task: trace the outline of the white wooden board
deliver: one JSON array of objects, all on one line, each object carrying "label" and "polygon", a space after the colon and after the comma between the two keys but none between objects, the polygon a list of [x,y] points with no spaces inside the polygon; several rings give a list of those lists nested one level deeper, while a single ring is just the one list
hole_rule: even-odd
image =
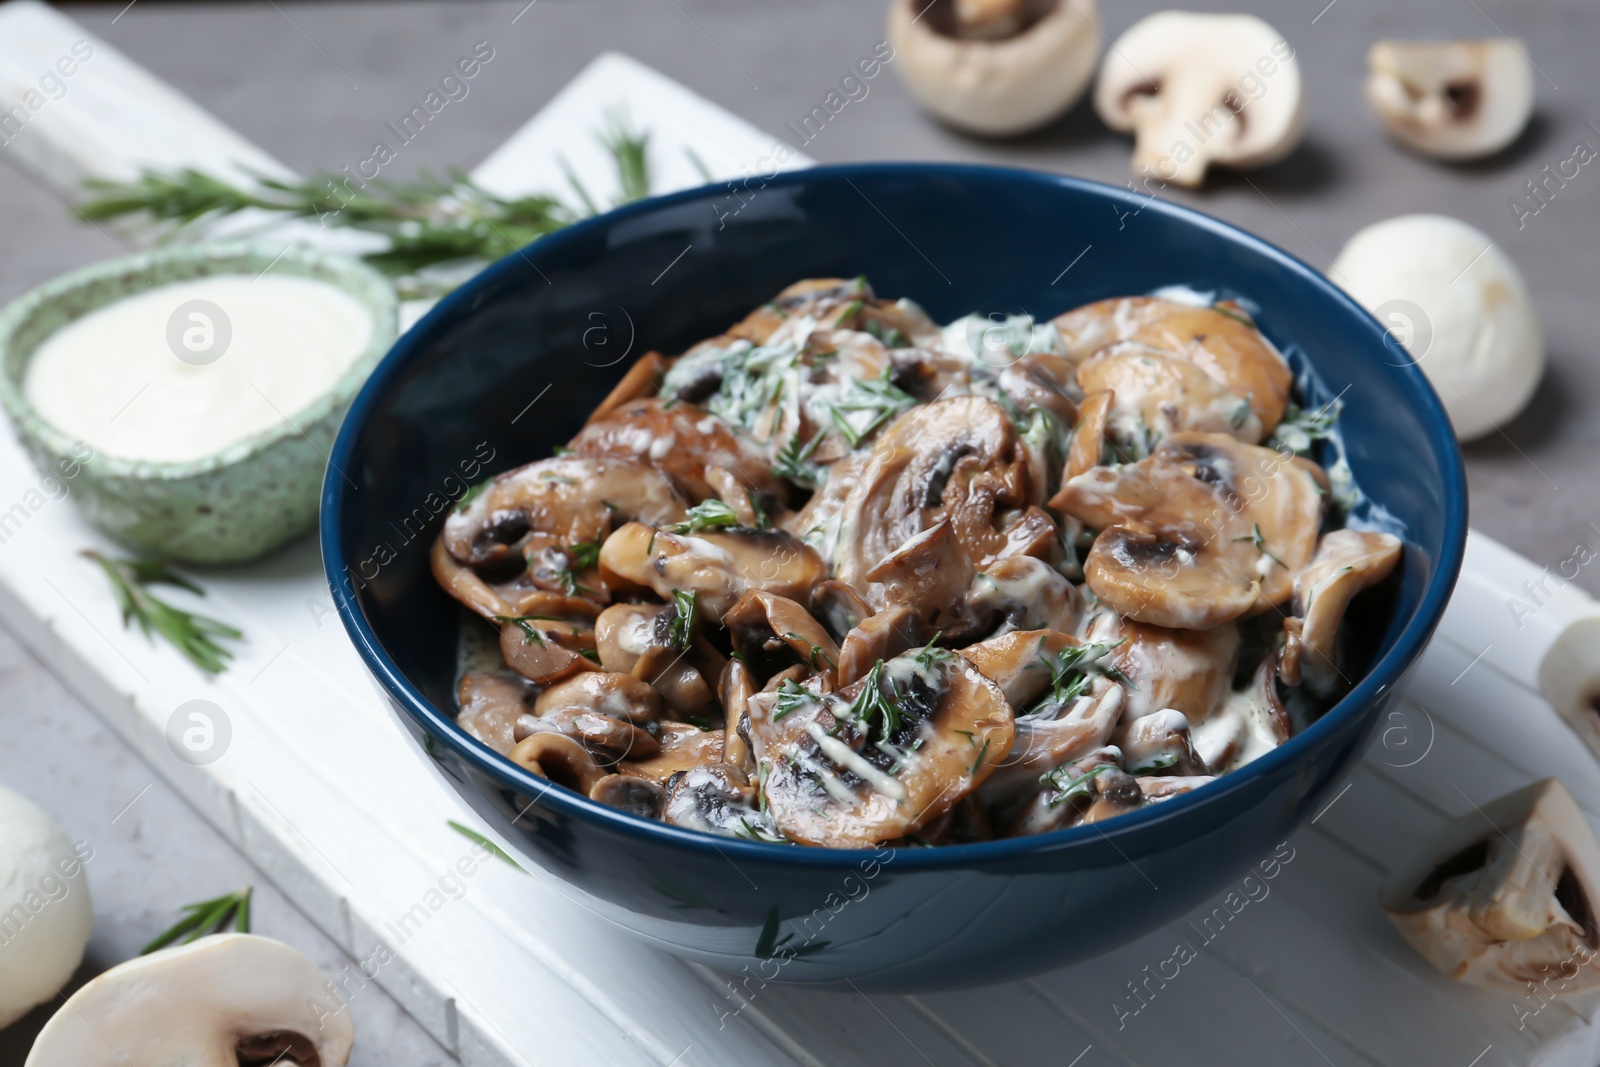
[{"label": "white wooden board", "polygon": [[[1265,895],[1222,924],[1204,925],[1225,893],[1188,917],[1099,960],[1022,982],[956,993],[874,998],[768,988],[743,1001],[715,975],[649,949],[613,929],[554,879],[491,862],[440,894],[440,878],[471,846],[446,821],[473,822],[446,782],[399,734],[332,611],[313,542],[302,542],[265,563],[202,575],[211,595],[194,606],[245,626],[249,638],[230,672],[208,680],[168,649],[121,630],[109,592],[79,549],[108,546],[65,499],[52,501],[10,437],[0,440],[0,617],[358,961],[373,961],[380,940],[395,956],[368,972],[467,1064],[1029,1064],[1422,1064],[1592,1067],[1600,1058],[1595,998],[1543,1006],[1449,984],[1407,949],[1376,909],[1376,889],[1388,867],[1449,816],[1538,777],[1558,773],[1600,826],[1600,768],[1537,694],[1533,678],[1543,652],[1572,621],[1600,614],[1600,605],[1569,587],[1519,623],[1507,604],[1540,569],[1474,533],[1465,574],[1437,639],[1364,760],[1317,818],[1290,841],[1294,853]],[[549,189],[558,149],[587,183],[605,184],[605,161],[587,151],[589,134],[619,102],[652,131],[654,158],[669,188],[700,180],[681,150],[691,145],[714,173],[731,176],[769,151],[773,140],[625,57],[604,55],[476,174],[489,187],[512,193],[518,173]],[[0,92],[86,34],[45,8],[19,2],[0,6]],[[26,161],[54,180],[69,181],[60,159],[85,161],[89,173],[125,174],[134,149],[117,135],[63,121],[55,156],[42,145]],[[94,61],[135,113],[167,107],[165,120],[195,128],[215,122],[97,41]],[[178,706],[196,698],[214,702],[233,735],[220,759],[201,768],[178,760],[165,735]],[[1199,952],[1170,982],[1149,977],[1181,940]],[[354,998],[368,979],[353,967],[333,978]],[[211,148],[185,159],[165,154],[160,164],[217,162]],[[542,914],[538,930],[518,928],[508,914]],[[205,145],[239,142],[235,134],[210,129]]]}]

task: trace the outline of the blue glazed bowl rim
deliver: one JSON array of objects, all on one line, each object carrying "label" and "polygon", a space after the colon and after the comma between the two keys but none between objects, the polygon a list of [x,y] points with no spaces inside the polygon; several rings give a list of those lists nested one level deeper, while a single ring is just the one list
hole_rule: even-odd
[{"label": "blue glazed bowl rim", "polygon": [[[855,868],[870,851],[788,846],[706,834],[632,816],[547,782],[469,736],[450,715],[433,706],[387,655],[342,578],[348,568],[341,536],[341,516],[350,488],[338,473],[351,463],[370,416],[415,354],[427,347],[437,330],[468,314],[477,291],[506,277],[548,251],[553,252],[627,219],[701,199],[719,187],[710,185],[645,199],[566,227],[496,262],[443,299],[393,345],[354,400],[334,443],[321,497],[320,534],[324,566],[337,611],[360,656],[384,690],[434,738],[491,780],[555,808],[562,814],[644,842],[673,845],[712,858],[836,869]],[[1039,835],[919,849],[895,849],[895,869],[956,870],[1059,852],[1102,839],[1110,843],[1214,803],[1293,764],[1393,687],[1421,652],[1443,614],[1463,561],[1467,528],[1467,492],[1463,460],[1443,405],[1417,364],[1396,367],[1440,464],[1444,494],[1444,536],[1440,554],[1417,610],[1389,650],[1345,697],[1304,731],[1250,763],[1198,789],[1101,825],[1082,825]],[[975,164],[923,163],[860,163],[822,166],[780,173],[767,184],[775,188],[858,178],[973,178],[1052,186],[1099,197],[1128,208],[1166,216],[1265,257],[1306,284],[1312,295],[1370,322],[1377,336],[1385,328],[1351,297],[1304,261],[1244,230],[1196,210],[1100,182],[1043,172]]]}]

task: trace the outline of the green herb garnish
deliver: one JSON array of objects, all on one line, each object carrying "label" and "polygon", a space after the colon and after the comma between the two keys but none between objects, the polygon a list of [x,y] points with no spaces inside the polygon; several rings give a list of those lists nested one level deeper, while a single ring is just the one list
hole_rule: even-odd
[{"label": "green herb garnish", "polygon": [[921,668],[927,670],[949,661],[953,654],[947,650],[936,646],[936,642],[942,637],[942,632],[935,634],[925,646],[915,654],[916,661]]},{"label": "green herb garnish", "polygon": [[767,529],[771,525],[769,515],[760,502],[758,495],[750,490],[746,490],[747,501],[758,529]]},{"label": "green herb garnish", "polygon": [[447,825],[464,837],[482,846],[488,850],[495,856],[519,871],[527,872],[515,860],[495,843],[483,835],[460,823],[453,820],[448,820]]},{"label": "green herb garnish", "polygon": [[1286,448],[1298,455],[1310,452],[1314,442],[1328,438],[1333,432],[1334,426],[1342,411],[1342,402],[1336,398],[1314,410],[1307,411],[1292,403],[1288,405],[1284,416],[1267,442],[1268,447],[1281,450]]},{"label": "green herb garnish", "polygon": [[740,523],[737,513],[726,503],[720,499],[710,498],[686,511],[686,521],[664,527],[666,532],[674,534],[694,534],[709,529],[732,527],[738,527]]},{"label": "green herb garnish", "polygon": [[[832,423],[853,448],[891,418],[915,405],[915,399],[892,383],[890,370],[886,368],[881,377],[866,379],[854,378],[846,380],[840,399],[828,405]],[[864,413],[870,416],[864,424],[858,426],[850,417]]]},{"label": "green herb garnish", "polygon": [[157,633],[204,672],[216,674],[225,670],[233,652],[218,643],[218,638],[239,639],[243,637],[242,630],[207,616],[178,609],[155,596],[145,587],[155,584],[173,585],[204,597],[204,589],[158,560],[129,558],[113,559],[93,550],[86,550],[81,554],[99,564],[108,578],[121,613],[124,627],[135,622],[147,637]]},{"label": "green herb garnish", "polygon": [[250,904],[253,887],[248,887],[208,900],[182,906],[183,917],[139,950],[138,956],[146,955],[174,943],[188,944],[210,934],[222,931],[231,920],[238,933],[250,933]]},{"label": "green herb garnish", "polygon": [[466,511],[472,503],[492,485],[495,480],[492,476],[470,487],[457,502],[456,509],[458,513]]},{"label": "green herb garnish", "polygon": [[1259,523],[1252,523],[1252,534],[1234,538],[1235,542],[1247,541],[1252,543],[1260,554],[1282,567],[1287,568],[1284,562],[1265,548],[1266,543],[1260,529]]},{"label": "green herb garnish", "polygon": [[773,474],[805,486],[814,487],[821,481],[821,472],[818,466],[809,462],[810,457],[822,439],[822,434],[818,433],[802,447],[798,434],[794,435],[779,452],[773,465]]},{"label": "green herb garnish", "polygon": [[537,644],[541,647],[547,647],[547,643],[543,635],[531,624],[533,620],[541,620],[547,617],[535,616],[515,616],[493,615],[492,619],[501,623],[514,624],[523,632],[525,644]]},{"label": "green herb garnish", "polygon": [[693,640],[698,595],[697,591],[685,592],[675,589],[671,591],[676,615],[668,626],[668,638],[671,645],[681,651],[687,650]]},{"label": "green herb garnish", "polygon": [[1041,776],[1041,783],[1056,791],[1057,795],[1051,798],[1047,803],[1047,808],[1054,809],[1074,796],[1087,795],[1091,792],[1091,782],[1101,774],[1113,769],[1111,764],[1102,764],[1079,776],[1073,776],[1067,766],[1059,767]]},{"label": "green herb garnish", "polygon": [[870,736],[870,727],[875,720],[881,719],[881,738],[887,740],[899,732],[901,725],[901,714],[894,700],[883,693],[881,683],[884,661],[880,659],[863,679],[862,687],[850,706],[849,715],[861,730]]}]

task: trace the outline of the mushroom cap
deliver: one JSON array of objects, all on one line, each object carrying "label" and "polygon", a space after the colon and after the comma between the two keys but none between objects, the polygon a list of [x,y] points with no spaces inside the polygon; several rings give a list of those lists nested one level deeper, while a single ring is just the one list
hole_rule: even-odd
[{"label": "mushroom cap", "polygon": [[1231,689],[1241,646],[1238,627],[1230,622],[1205,630],[1175,629],[1142,623],[1107,612],[1094,619],[1086,639],[1116,646],[1111,662],[1132,684],[1125,698],[1124,720],[1136,720],[1166,709],[1178,709],[1194,724],[1206,720],[1225,702]]},{"label": "mushroom cap", "polygon": [[[1185,186],[1200,186],[1211,162],[1244,169],[1282,159],[1297,145],[1303,128],[1304,104],[1299,68],[1281,33],[1256,16],[1168,11],[1151,15],[1135,24],[1109,47],[1093,96],[1098,113],[1111,128],[1137,134],[1133,167],[1153,171],[1161,178]],[[1245,79],[1265,88],[1252,98]]]},{"label": "mushroom cap", "polygon": [[1589,965],[1600,951],[1596,909],[1600,901],[1600,845],[1568,790],[1552,777],[1502,797],[1449,823],[1413,854],[1415,858],[1392,871],[1380,894],[1384,911],[1411,946],[1448,977],[1484,988],[1523,992],[1529,983],[1542,983],[1552,992],[1574,992],[1600,985],[1600,969]]},{"label": "mushroom cap", "polygon": [[990,40],[963,38],[952,32],[960,7],[912,0],[892,0],[888,17],[888,36],[896,54],[896,66],[913,96],[934,116],[958,129],[986,136],[1010,136],[1050,123],[1080,98],[1092,78],[1101,43],[1096,0],[1037,0],[1033,4],[1015,3],[1009,7],[1043,9],[1042,15],[1013,34]]},{"label": "mushroom cap", "polygon": [[1380,40],[1368,52],[1367,100],[1391,137],[1416,151],[1443,159],[1462,160],[1490,155],[1515,141],[1532,115],[1535,95],[1534,70],[1521,40],[1497,39],[1426,42]]},{"label": "mushroom cap", "polygon": [[1545,358],[1542,332],[1528,288],[1513,262],[1484,233],[1465,223],[1445,216],[1420,214],[1395,217],[1364,228],[1348,241],[1330,269],[1330,276],[1397,335],[1438,392],[1459,439],[1468,441],[1488,434],[1520,412],[1532,396],[1543,373]]},{"label": "mushroom cap", "polygon": [[56,820],[28,798],[0,786],[0,928],[0,1028],[10,1024],[37,1005],[53,999],[78,967],[91,933],[92,909],[86,873],[70,839]]},{"label": "mushroom cap", "polygon": [[1537,679],[1540,691],[1596,757],[1600,760],[1600,618],[1590,617],[1574,622],[1565,629],[1546,653],[1538,669]]},{"label": "mushroom cap", "polygon": [[1295,638],[1301,652],[1300,667],[1310,688],[1319,695],[1331,693],[1340,679],[1338,641],[1344,616],[1351,599],[1358,593],[1386,579],[1400,560],[1403,545],[1398,537],[1388,533],[1344,529],[1331,531],[1321,539],[1313,559],[1295,578],[1295,605],[1303,624]]},{"label": "mushroom cap", "polygon": [[748,590],[762,590],[792,599],[807,600],[811,588],[828,578],[823,562],[812,548],[785,530],[736,527],[677,534],[636,522],[623,526],[605,540],[599,555],[602,572],[648,588],[669,602],[675,592],[696,593],[700,610],[719,620]]},{"label": "mushroom cap", "polygon": [[255,1038],[278,1038],[299,1057],[311,1052],[316,1059],[284,1060],[322,1067],[346,1065],[355,1040],[350,1013],[317,966],[291,947],[264,937],[225,933],[132,959],[94,978],[75,993],[42,1029],[28,1056],[25,1067],[125,1067],[129,1064],[193,1067],[237,1067],[239,1043]]},{"label": "mushroom cap", "polygon": [[748,438],[734,433],[724,420],[691,404],[654,397],[632,400],[588,423],[568,445],[573,454],[626,458],[655,468],[667,474],[684,497],[694,504],[717,495],[707,479],[708,469],[716,465],[731,470],[740,484],[753,492],[781,493],[782,486],[772,474],[770,462]]}]

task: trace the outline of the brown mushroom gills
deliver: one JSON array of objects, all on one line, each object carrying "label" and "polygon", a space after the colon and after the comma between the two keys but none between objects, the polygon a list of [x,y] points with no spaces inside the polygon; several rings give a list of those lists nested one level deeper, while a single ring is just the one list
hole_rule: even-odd
[{"label": "brown mushroom gills", "polygon": [[287,1065],[291,1067],[321,1067],[322,1061],[313,1042],[303,1035],[292,1031],[274,1031],[268,1033],[240,1038],[235,1047],[235,1054],[239,1067],[271,1067],[275,1065]]}]

